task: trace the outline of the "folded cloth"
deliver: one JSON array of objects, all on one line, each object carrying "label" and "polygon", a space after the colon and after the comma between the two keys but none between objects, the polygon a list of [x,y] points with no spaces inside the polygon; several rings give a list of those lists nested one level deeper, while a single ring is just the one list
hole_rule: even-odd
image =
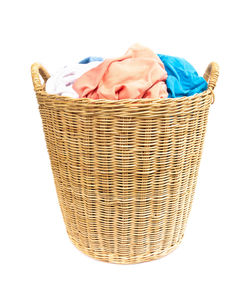
[{"label": "folded cloth", "polygon": [[[69,65],[61,69],[56,73],[49,78],[46,83],[46,89],[47,93],[52,94],[58,94],[62,96],[66,96],[74,98],[79,98],[79,96],[77,92],[72,88],[73,82],[83,74],[91,69],[96,67],[100,64],[100,60],[88,60],[88,58],[95,58],[93,57],[89,57],[85,59],[81,61],[81,62],[85,60],[85,63]],[[102,59],[99,57],[94,57],[97,58]]]},{"label": "folded cloth", "polygon": [[163,63],[168,75],[166,82],[167,86],[168,96],[169,98],[173,98],[185,96],[191,96],[191,95],[205,91],[207,88],[207,84],[206,80],[202,77],[200,77],[192,65],[182,58],[175,57],[159,54],[158,55]]},{"label": "folded cloth", "polygon": [[152,52],[151,50],[140,45],[136,44],[129,48],[125,55],[115,59],[105,59],[100,65],[84,74],[74,82],[73,89],[78,93],[81,98],[85,97],[95,99],[107,99],[111,100],[128,99],[151,98],[167,98],[168,95],[165,81],[167,77],[167,73],[164,68],[163,64],[157,55]]}]

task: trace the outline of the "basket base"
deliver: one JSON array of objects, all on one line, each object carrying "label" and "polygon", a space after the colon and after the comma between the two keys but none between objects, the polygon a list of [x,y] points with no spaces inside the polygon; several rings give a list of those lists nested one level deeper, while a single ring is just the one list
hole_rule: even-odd
[{"label": "basket base", "polygon": [[105,262],[117,264],[134,264],[146,262],[154,260],[159,259],[169,254],[173,251],[180,245],[181,241],[181,240],[175,245],[168,248],[160,252],[150,253],[142,255],[129,257],[121,257],[116,254],[117,255],[109,254],[104,254],[104,253],[101,255],[94,252],[96,251],[91,251],[87,249],[81,245],[77,242],[69,235],[69,238],[76,248],[86,255],[97,260],[99,260]]}]

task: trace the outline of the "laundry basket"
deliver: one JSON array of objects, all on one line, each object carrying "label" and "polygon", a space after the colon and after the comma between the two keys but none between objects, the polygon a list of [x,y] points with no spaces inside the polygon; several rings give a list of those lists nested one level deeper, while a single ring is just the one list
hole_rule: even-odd
[{"label": "laundry basket", "polygon": [[[214,100],[214,89],[218,77],[219,69],[217,63],[210,63],[203,77],[208,81],[208,90],[190,97],[162,99],[110,100],[74,99],[46,93],[45,88],[46,81],[50,76],[42,66],[36,63],[32,67],[32,78],[38,102],[57,193],[63,217],[69,237],[77,248],[89,256],[103,261],[126,264],[144,262],[162,257],[174,250],[181,243],[192,203],[202,151],[209,109]],[[40,82],[40,74],[44,82]]]}]

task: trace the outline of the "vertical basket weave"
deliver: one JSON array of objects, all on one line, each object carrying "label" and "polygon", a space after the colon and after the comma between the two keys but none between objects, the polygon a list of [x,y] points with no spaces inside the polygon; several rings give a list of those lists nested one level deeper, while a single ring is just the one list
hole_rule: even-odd
[{"label": "vertical basket weave", "polygon": [[[209,109],[214,99],[213,91],[218,77],[218,66],[215,62],[209,65],[204,75],[209,85],[208,90],[200,94],[185,98],[160,100],[154,99],[122,100],[118,101],[83,99],[75,99],[47,94],[44,85],[50,74],[40,65],[35,62],[32,66],[32,76],[38,102],[59,201],[68,234],[75,246],[87,255],[103,261],[126,264],[143,262],[159,258],[174,250],[181,242],[192,203],[201,156]],[[45,82],[41,85],[40,74]]]}]

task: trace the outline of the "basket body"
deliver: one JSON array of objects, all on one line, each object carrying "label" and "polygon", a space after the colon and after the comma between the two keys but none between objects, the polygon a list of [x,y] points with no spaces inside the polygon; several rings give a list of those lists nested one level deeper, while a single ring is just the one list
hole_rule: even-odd
[{"label": "basket body", "polygon": [[167,254],[177,247],[182,239],[192,203],[201,156],[209,109],[212,99],[211,93],[207,92],[187,98],[161,100],[113,101],[94,101],[87,99],[73,99],[46,94],[40,91],[37,95],[48,150],[51,162],[57,193],[68,235],[77,248],[86,254],[99,260],[123,264],[143,262],[158,258]]}]

